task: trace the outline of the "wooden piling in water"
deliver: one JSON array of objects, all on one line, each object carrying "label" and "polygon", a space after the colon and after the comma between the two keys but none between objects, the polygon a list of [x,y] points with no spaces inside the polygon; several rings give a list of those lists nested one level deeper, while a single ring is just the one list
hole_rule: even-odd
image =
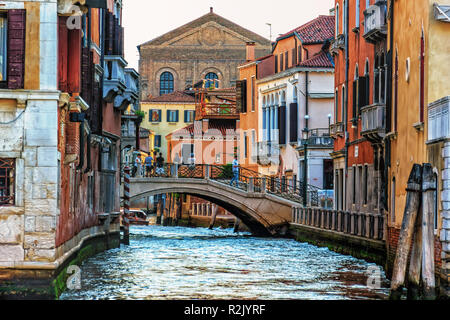
[{"label": "wooden piling in water", "polygon": [[433,214],[434,204],[434,193],[436,189],[436,183],[431,164],[424,164],[423,168],[422,205],[422,211],[423,215],[422,220],[422,278],[424,299],[434,300],[436,298],[435,293],[435,273],[434,250],[434,218]]},{"label": "wooden piling in water", "polygon": [[391,288],[390,299],[397,300],[401,299],[401,291],[404,284],[408,256],[413,234],[415,223],[420,205],[420,193],[422,185],[422,166],[418,164],[414,164],[409,177],[406,192],[407,190],[407,196],[402,225],[398,242],[396,255],[394,263],[393,274],[391,282]]},{"label": "wooden piling in water", "polygon": [[417,300],[419,297],[420,279],[421,275],[422,253],[422,220],[421,207],[420,205],[414,229],[413,243],[408,273],[408,283],[407,300]]},{"label": "wooden piling in water", "polygon": [[236,218],[235,220],[234,229],[234,233],[237,233],[239,229],[240,221],[240,219]]},{"label": "wooden piling in water", "polygon": [[212,215],[209,227],[210,230],[214,228],[214,226],[216,219],[218,208],[218,206],[214,204],[213,203],[212,214]]},{"label": "wooden piling in water", "polygon": [[130,175],[131,171],[130,167],[126,166],[124,169],[124,201],[123,220],[122,218],[123,223],[123,227],[124,233],[123,238],[123,242],[125,245],[129,245],[129,226],[130,204]]},{"label": "wooden piling in water", "polygon": [[156,212],[157,212],[156,225],[161,225],[161,221],[162,211],[163,210],[162,207],[162,200],[161,196],[158,196],[158,200]]}]

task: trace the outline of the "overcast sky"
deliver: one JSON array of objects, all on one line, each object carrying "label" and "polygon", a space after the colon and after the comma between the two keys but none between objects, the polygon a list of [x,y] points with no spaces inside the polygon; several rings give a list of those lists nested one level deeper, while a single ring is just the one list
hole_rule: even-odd
[{"label": "overcast sky", "polygon": [[327,15],[334,4],[334,0],[167,0],[163,1],[147,0],[123,0],[123,23],[125,30],[125,58],[128,62],[129,66],[138,70],[138,56],[137,45],[144,43],[200,17],[209,12],[209,8],[213,7],[215,13],[252,31],[269,39],[270,29],[266,23],[272,23],[272,41],[279,35],[287,32],[313,19],[319,15]]}]

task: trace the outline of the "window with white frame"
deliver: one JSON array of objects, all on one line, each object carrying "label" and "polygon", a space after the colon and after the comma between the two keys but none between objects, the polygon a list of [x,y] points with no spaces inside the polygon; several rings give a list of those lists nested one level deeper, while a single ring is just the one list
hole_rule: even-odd
[{"label": "window with white frame", "polygon": [[3,82],[7,80],[7,15],[3,13],[0,13],[0,82]]}]

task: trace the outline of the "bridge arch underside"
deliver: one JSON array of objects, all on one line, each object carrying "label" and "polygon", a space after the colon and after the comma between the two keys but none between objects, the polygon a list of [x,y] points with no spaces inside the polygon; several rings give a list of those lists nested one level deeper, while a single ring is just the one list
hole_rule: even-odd
[{"label": "bridge arch underside", "polygon": [[246,225],[253,235],[264,237],[273,235],[274,232],[277,226],[273,226],[262,216],[252,209],[244,204],[223,194],[203,190],[180,188],[175,187],[173,188],[151,190],[132,196],[131,200],[137,200],[146,197],[164,194],[175,193],[191,195],[205,200],[220,206],[228,211],[241,220]]}]

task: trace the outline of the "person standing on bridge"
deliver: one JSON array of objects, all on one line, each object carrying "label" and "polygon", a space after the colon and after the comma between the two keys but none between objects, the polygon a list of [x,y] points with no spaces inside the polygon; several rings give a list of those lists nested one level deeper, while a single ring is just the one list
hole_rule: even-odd
[{"label": "person standing on bridge", "polygon": [[159,155],[156,159],[156,174],[159,175],[164,175],[164,159],[161,152]]},{"label": "person standing on bridge", "polygon": [[145,159],[145,165],[146,173],[145,171],[146,177],[148,177],[150,176],[153,169],[152,161],[153,163],[153,158],[150,153]]},{"label": "person standing on bridge", "polygon": [[232,167],[233,177],[230,183],[230,186],[234,185],[233,184],[233,182],[236,182],[237,187],[239,183],[239,165],[237,155],[235,155],[235,157],[232,163]]}]

